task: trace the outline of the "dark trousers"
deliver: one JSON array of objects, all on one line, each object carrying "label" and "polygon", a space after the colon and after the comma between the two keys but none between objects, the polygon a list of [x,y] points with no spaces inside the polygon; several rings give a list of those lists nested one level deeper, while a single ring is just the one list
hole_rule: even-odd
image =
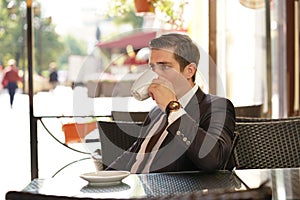
[{"label": "dark trousers", "polygon": [[12,107],[13,103],[16,90],[18,87],[17,82],[8,82],[7,87],[9,93],[10,99],[10,104]]}]

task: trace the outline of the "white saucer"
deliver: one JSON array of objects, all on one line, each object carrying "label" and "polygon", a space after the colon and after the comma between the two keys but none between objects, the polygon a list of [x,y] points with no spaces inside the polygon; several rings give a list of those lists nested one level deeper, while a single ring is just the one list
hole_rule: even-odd
[{"label": "white saucer", "polygon": [[119,184],[121,181],[123,179],[129,175],[131,173],[127,171],[97,171],[99,172],[95,172],[85,173],[79,176],[83,179],[89,182],[89,185],[99,185],[97,186],[106,185],[112,185]]}]

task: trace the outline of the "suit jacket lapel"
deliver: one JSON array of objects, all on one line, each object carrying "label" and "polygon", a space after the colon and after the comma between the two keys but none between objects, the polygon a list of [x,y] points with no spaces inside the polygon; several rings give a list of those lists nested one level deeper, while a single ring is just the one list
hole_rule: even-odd
[{"label": "suit jacket lapel", "polygon": [[195,94],[189,102],[185,108],[185,110],[194,120],[198,121],[200,116],[199,117],[200,109],[200,104],[203,100],[205,97],[205,93],[199,88],[196,92]]}]

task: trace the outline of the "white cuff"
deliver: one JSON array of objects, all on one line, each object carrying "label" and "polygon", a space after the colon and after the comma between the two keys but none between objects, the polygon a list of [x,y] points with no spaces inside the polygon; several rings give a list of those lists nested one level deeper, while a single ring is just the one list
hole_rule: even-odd
[{"label": "white cuff", "polygon": [[185,111],[183,108],[180,108],[179,110],[171,112],[170,113],[168,117],[168,124],[170,124],[177,120],[178,118],[187,113]]}]

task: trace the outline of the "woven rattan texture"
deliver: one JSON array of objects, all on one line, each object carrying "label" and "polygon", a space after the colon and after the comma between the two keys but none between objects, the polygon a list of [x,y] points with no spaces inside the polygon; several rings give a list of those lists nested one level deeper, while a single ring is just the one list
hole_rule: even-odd
[{"label": "woven rattan texture", "polygon": [[178,174],[158,174],[154,175],[150,174],[146,175],[140,174],[138,176],[148,197],[155,196],[160,196],[174,194],[187,194],[193,192],[199,191],[205,189],[238,189],[242,187],[241,183],[236,177],[233,173],[224,171],[224,173],[211,173],[213,174],[206,173]]},{"label": "woven rattan texture", "polygon": [[[243,187],[242,183],[239,180],[234,173],[227,171],[222,172],[214,173],[205,173],[199,172],[183,174],[169,173],[171,174],[137,174],[138,179],[145,193],[146,197],[158,197],[172,195],[182,195],[203,190],[206,189],[210,190],[219,189],[223,189],[234,190],[239,189]],[[118,185],[108,186],[93,186],[87,185],[81,188],[80,192],[85,193],[99,193],[100,198],[101,194],[100,193],[119,192],[125,191],[130,189],[130,186],[123,182]],[[23,190],[32,193],[38,193],[43,187],[44,181],[42,180],[35,179]]]},{"label": "woven rattan texture", "polygon": [[262,122],[275,121],[279,121],[296,120],[300,120],[300,116],[296,116],[285,118],[269,118],[253,117],[243,117],[237,116],[236,118],[236,122]]},{"label": "woven rattan texture", "polygon": [[239,134],[239,140],[235,150],[235,156],[237,164],[237,168],[241,169],[262,168],[279,168],[300,167],[300,120],[295,119],[291,120],[282,120],[259,122],[236,122],[236,130]]}]

